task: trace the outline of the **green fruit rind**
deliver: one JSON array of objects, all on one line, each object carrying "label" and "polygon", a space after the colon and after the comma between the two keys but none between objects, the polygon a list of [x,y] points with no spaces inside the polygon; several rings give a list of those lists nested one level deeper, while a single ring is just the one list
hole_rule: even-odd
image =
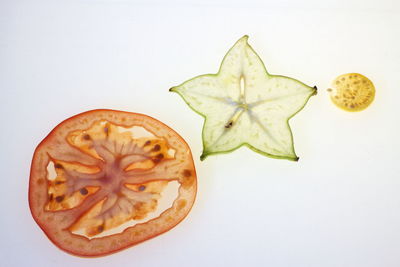
[{"label": "green fruit rind", "polygon": [[170,91],[178,93],[192,110],[205,118],[202,131],[203,153],[199,159],[203,160],[211,155],[231,152],[245,145],[252,150],[268,157],[295,161],[299,159],[295,152],[292,132],[289,125],[289,120],[304,108],[310,97],[316,93],[317,88],[308,86],[298,80],[285,76],[269,74],[260,58],[248,43],[248,36],[245,35],[235,43],[225,56],[222,62],[218,73],[201,75],[195,77],[177,86],[171,88]]}]

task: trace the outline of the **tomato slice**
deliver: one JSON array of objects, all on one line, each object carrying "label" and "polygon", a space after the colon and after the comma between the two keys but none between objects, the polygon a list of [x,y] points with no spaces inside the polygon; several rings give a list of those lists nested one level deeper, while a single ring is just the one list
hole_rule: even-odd
[{"label": "tomato slice", "polygon": [[[52,242],[61,249],[74,255],[87,257],[107,255],[147,240],[169,230],[182,221],[189,212],[194,202],[197,188],[196,173],[190,149],[185,141],[172,129],[155,119],[141,114],[110,110],[93,110],[72,117],[64,121],[51,131],[35,150],[32,162],[29,186],[29,205],[34,219]],[[169,204],[161,201],[167,197],[171,198],[171,192],[175,192]]]}]

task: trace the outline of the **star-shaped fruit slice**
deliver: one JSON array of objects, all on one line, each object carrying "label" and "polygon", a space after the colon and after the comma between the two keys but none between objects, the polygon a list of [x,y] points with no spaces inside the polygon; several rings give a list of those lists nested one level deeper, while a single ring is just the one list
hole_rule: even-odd
[{"label": "star-shaped fruit slice", "polygon": [[292,134],[288,121],[304,107],[310,97],[316,93],[316,87],[310,87],[295,79],[283,76],[269,74],[260,58],[248,43],[248,36],[244,36],[235,43],[225,56],[217,74],[200,75],[189,80],[176,87],[172,87],[170,91],[178,93],[191,108],[205,118],[202,135],[203,143],[203,152],[200,159],[203,160],[210,155],[230,152],[244,145],[261,154],[271,157],[297,161],[298,157],[295,153]]}]

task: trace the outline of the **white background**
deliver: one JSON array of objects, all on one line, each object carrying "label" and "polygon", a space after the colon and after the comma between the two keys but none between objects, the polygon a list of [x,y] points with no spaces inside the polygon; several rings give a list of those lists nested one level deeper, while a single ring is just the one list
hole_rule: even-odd
[{"label": "white background", "polygon": [[[198,3],[179,1],[77,1],[11,1],[0,0],[0,156],[1,172],[0,203],[0,266],[221,266],[322,267],[396,267],[400,266],[400,165],[399,161],[400,39],[400,5],[398,1],[270,1],[219,1],[203,0]],[[27,197],[30,162],[35,147],[59,122],[77,113],[96,108],[108,108],[148,114],[168,124],[184,137],[191,146],[197,169],[199,186],[196,203],[186,220],[164,235],[110,256],[92,259],[74,257],[59,250],[47,239],[30,216]],[[169,88],[199,74],[216,72],[225,53],[244,33],[250,36],[249,42],[261,57],[270,73],[291,76],[319,89],[319,94],[311,98],[304,110],[291,120],[299,162],[270,159],[243,148],[230,154],[210,157],[200,163],[202,117],[190,110],[179,96],[168,92]],[[357,71],[370,78],[376,86],[376,99],[368,109],[359,113],[349,113],[338,109],[330,101],[326,90],[337,75]]]}]

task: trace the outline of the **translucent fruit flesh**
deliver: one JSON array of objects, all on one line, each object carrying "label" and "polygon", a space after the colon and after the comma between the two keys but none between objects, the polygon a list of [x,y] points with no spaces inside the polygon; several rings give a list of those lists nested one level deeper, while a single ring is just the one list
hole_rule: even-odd
[{"label": "translucent fruit flesh", "polygon": [[248,43],[248,36],[242,36],[226,54],[217,73],[197,76],[177,86],[171,88],[170,91],[178,93],[191,108],[205,118],[202,135],[203,141],[203,153],[200,158],[202,160],[211,155],[231,152],[242,146],[246,146],[260,154],[274,158],[286,159],[295,161],[299,160],[295,152],[292,133],[288,121],[304,107],[310,97],[316,93],[317,88],[308,86],[295,79],[278,75],[272,75],[268,73],[261,59]]},{"label": "translucent fruit flesh", "polygon": [[333,89],[328,89],[332,102],[338,107],[342,109],[347,111],[354,112],[363,110],[369,106],[373,102],[375,95],[375,88],[372,82],[366,77],[360,74],[356,73],[349,73],[341,75],[334,80],[332,84]]},{"label": "translucent fruit flesh", "polygon": [[146,115],[112,110],[93,110],[73,116],[59,124],[36,148],[32,162],[29,186],[29,205],[34,219],[53,243],[65,251],[74,255],[90,257],[107,255],[137,244],[167,231],[179,223],[189,212],[196,195],[196,174],[189,147],[180,136],[166,125]]}]

